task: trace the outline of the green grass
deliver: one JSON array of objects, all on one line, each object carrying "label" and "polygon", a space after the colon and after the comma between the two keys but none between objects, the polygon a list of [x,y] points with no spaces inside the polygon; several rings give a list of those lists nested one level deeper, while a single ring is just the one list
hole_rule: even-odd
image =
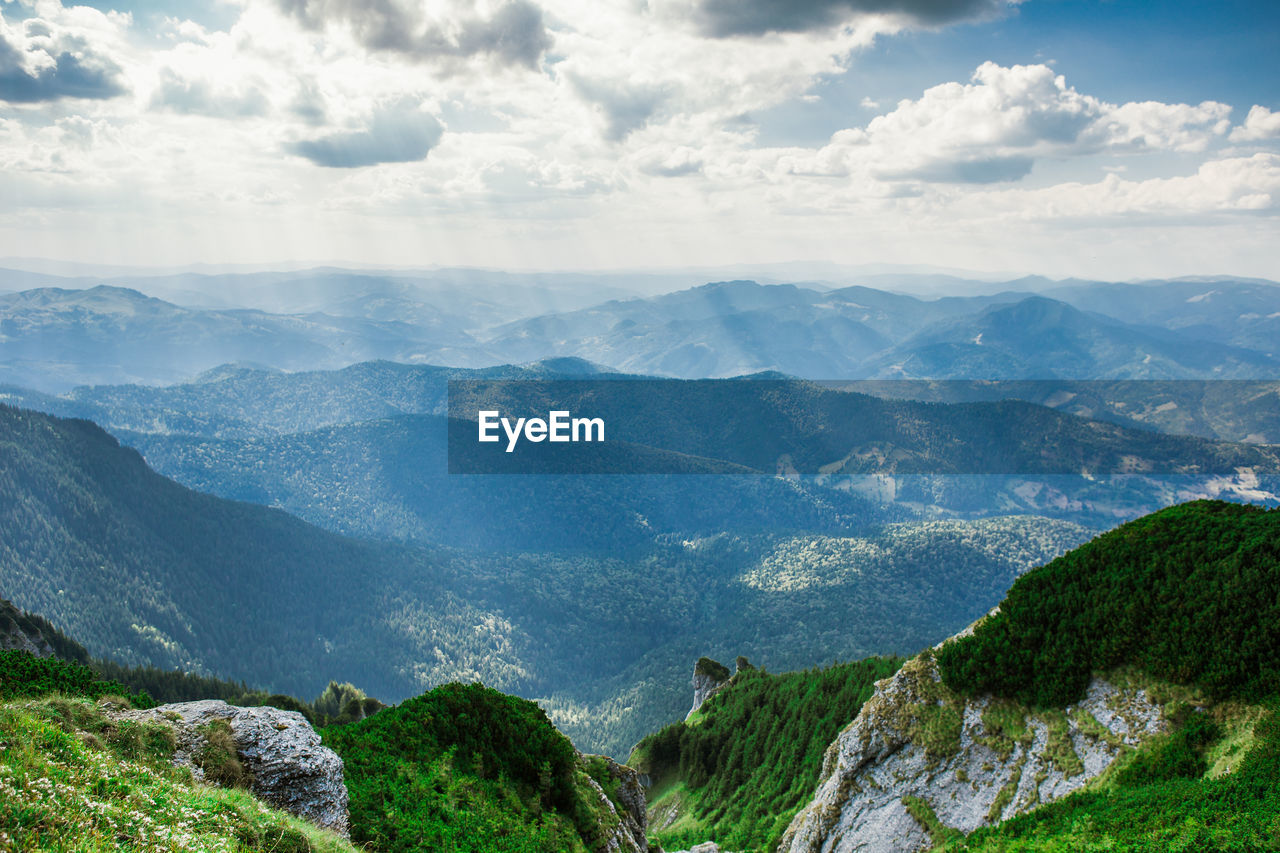
[{"label": "green grass", "polygon": [[56,696],[0,704],[0,850],[79,851],[197,851],[201,853],[245,853],[268,850],[277,853],[338,853],[355,849],[338,836],[266,806],[244,791],[222,789],[195,782],[189,772],[170,766],[174,745],[171,730],[160,724],[110,721],[100,706],[87,699]]},{"label": "green grass", "polygon": [[608,793],[618,793],[603,759],[588,757],[580,761],[571,743],[555,729],[537,704],[481,686],[450,683],[359,722],[323,730],[324,741],[344,759],[354,840],[384,853],[447,851],[451,853],[528,853],[588,851],[599,847],[618,822],[587,781],[594,777]]},{"label": "green grass", "polygon": [[[892,675],[902,662],[896,659],[873,658],[830,668],[772,675],[762,670],[744,670],[702,706],[696,723],[676,723],[642,740],[627,763],[650,775],[654,783],[650,793],[651,839],[672,850],[711,840],[730,850],[769,851],[781,837],[792,817],[812,794],[821,772],[825,751],[840,730],[853,720],[872,692],[875,681]],[[958,744],[958,722],[941,709],[926,724],[941,753]],[[667,826],[662,825],[674,810],[678,816]]]},{"label": "green grass", "polygon": [[1036,708],[1060,708],[1079,699],[1093,674],[1127,665],[1163,681],[1199,687],[1216,700],[1232,698],[1254,701],[1280,692],[1280,599],[1274,592],[1280,585],[1280,511],[1216,501],[1196,501],[1159,511],[1124,525],[1022,576],[1013,584],[996,615],[981,622],[969,636],[947,643],[937,655],[942,678],[951,689],[967,695],[997,694]]}]

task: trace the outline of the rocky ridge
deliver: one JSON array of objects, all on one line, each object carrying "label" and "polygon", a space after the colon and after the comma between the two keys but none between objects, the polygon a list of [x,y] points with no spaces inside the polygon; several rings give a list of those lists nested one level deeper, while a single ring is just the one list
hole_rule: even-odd
[{"label": "rocky ridge", "polygon": [[693,704],[685,719],[689,720],[711,696],[727,684],[730,678],[730,673],[727,667],[717,661],[704,656],[696,662],[692,678],[692,686],[694,691]]},{"label": "rocky ridge", "polygon": [[198,757],[208,741],[209,726],[222,720],[229,726],[237,755],[252,779],[251,791],[263,801],[327,829],[349,837],[348,795],[344,782],[342,759],[332,750],[322,745],[318,734],[300,713],[268,707],[237,707],[215,699],[162,705],[152,709],[115,712],[118,718],[162,722],[174,728],[177,744],[173,764],[189,768],[197,780],[206,778]]},{"label": "rocky ridge", "polygon": [[1101,775],[1122,752],[1167,729],[1165,706],[1152,690],[1122,678],[1093,678],[1082,700],[1062,710],[1032,712],[1008,700],[990,697],[968,698],[954,694],[943,684],[931,649],[904,665],[896,675],[880,682],[858,716],[828,748],[815,798],[793,819],[778,849],[787,853],[850,853],[854,851],[925,851],[956,832],[967,833],[1066,796]]},{"label": "rocky ridge", "polygon": [[645,791],[638,773],[630,767],[619,764],[607,756],[590,756],[604,761],[611,779],[617,783],[617,804],[612,800],[596,780],[586,775],[586,780],[599,798],[600,808],[607,817],[605,823],[613,827],[604,844],[603,853],[647,853],[649,846],[647,838],[647,820]]}]

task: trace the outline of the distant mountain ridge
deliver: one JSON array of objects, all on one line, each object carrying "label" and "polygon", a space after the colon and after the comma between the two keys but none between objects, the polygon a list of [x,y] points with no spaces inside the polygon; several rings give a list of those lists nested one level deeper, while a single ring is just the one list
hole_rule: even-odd
[{"label": "distant mountain ridge", "polygon": [[[0,296],[0,380],[45,391],[64,391],[78,384],[182,382],[225,362],[249,362],[286,370],[336,368],[371,359],[477,367],[569,357],[583,358],[625,372],[688,378],[723,377],[773,370],[803,378],[838,379],[899,376],[921,378],[1273,378],[1279,376],[1280,285],[1224,278],[1122,284],[1019,278],[983,294],[927,299],[858,284],[834,287],[732,280],[642,298],[630,287],[644,278],[450,272],[436,276],[319,269],[293,272],[122,279],[80,290],[63,287],[96,282],[0,270],[0,279],[43,286]],[[908,285],[911,277],[870,277],[865,281],[890,288]],[[1038,350],[1051,328],[1055,347],[1052,356]]]}]

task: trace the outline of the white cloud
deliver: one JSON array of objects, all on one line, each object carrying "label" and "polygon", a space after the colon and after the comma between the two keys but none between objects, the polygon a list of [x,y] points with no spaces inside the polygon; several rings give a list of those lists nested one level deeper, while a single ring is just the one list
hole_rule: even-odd
[{"label": "white cloud", "polygon": [[981,215],[987,219],[1012,217],[1050,221],[1066,220],[1099,222],[1115,218],[1126,218],[1139,222],[1182,220],[1191,215],[1280,213],[1280,154],[1259,153],[1249,157],[1235,157],[1205,162],[1191,175],[1141,180],[1126,180],[1113,173],[1094,183],[1070,183],[1034,190],[1015,190],[971,196],[958,206],[971,215]]},{"label": "white cloud", "polygon": [[1256,142],[1280,139],[1280,112],[1273,112],[1262,105],[1254,105],[1250,110],[1243,125],[1233,129],[1229,137],[1232,142]]},{"label": "white cloud", "polygon": [[1203,151],[1229,128],[1230,106],[1209,101],[1196,106],[1150,102],[1113,105],[1068,86],[1064,77],[1045,65],[1002,67],[988,61],[977,69],[969,83],[946,83],[927,89],[919,99],[901,101],[895,109],[870,121],[865,128],[852,128],[835,134],[827,147],[809,156],[786,155],[784,167],[795,174],[833,174],[864,170],[882,179],[975,184],[1017,181],[1029,174],[1037,158],[1084,156],[1102,151]]},{"label": "white cloud", "polygon": [[[911,252],[930,228],[953,236],[927,241],[930,250],[970,245],[984,229],[1010,240],[1029,222],[1178,222],[1181,228],[1260,220],[1276,212],[1275,160],[1240,156],[1225,143],[1263,142],[1280,134],[1278,115],[1258,106],[1232,131],[1226,104],[1113,103],[1073,87],[1048,65],[981,65],[969,79],[932,86],[871,119],[839,131],[820,147],[762,147],[758,124],[777,106],[826,97],[821,81],[856,67],[861,48],[920,21],[842,0],[824,5],[838,24],[710,34],[688,16],[694,0],[540,0],[538,14],[509,0],[357,3],[353,0],[244,0],[235,25],[222,32],[173,18],[145,33],[128,17],[43,0],[24,21],[0,20],[0,36],[23,49],[21,72],[32,78],[41,66],[56,69],[61,45],[74,45],[83,63],[108,62],[122,91],[109,98],[64,97],[0,106],[0,252],[29,253],[35,222],[76,234],[68,246],[116,245],[127,232],[143,255],[163,245],[199,253],[191,235],[217,235],[217,250],[364,257],[381,252],[443,252],[440,260],[523,263],[524,252],[545,252],[574,263],[585,238],[607,263],[662,262],[664,252],[686,252],[697,262],[744,253],[824,256],[832,251]],[[524,9],[526,25],[504,43],[503,10]],[[113,232],[93,222],[114,204]],[[424,49],[432,38],[444,45],[436,56]]]},{"label": "white cloud", "polygon": [[21,104],[39,104],[67,99],[104,100],[126,95],[128,87],[119,53],[121,34],[131,21],[128,15],[105,14],[89,7],[64,8],[55,0],[42,0],[21,24],[10,24],[0,13],[0,103]]}]

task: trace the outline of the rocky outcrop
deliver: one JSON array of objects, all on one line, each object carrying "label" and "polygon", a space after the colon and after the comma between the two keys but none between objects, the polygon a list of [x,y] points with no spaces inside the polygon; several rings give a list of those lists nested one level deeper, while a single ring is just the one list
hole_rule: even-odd
[{"label": "rocky outcrop", "polygon": [[599,798],[601,810],[605,816],[603,823],[608,829],[602,853],[648,853],[646,804],[645,791],[637,771],[627,766],[619,764],[606,756],[588,756],[594,760],[603,760],[612,783],[609,788],[616,788],[613,800],[596,780],[586,775],[587,780]]},{"label": "rocky outcrop", "polygon": [[1063,710],[1033,713],[1005,699],[957,697],[942,684],[931,650],[908,662],[895,676],[881,681],[857,717],[828,749],[815,798],[793,819],[778,849],[795,853],[849,853],[853,851],[913,851],[929,849],[954,829],[966,833],[1068,795],[1101,774],[1122,751],[1165,729],[1163,710],[1146,689],[1117,680],[1093,679],[1082,701]]},{"label": "rocky outcrop", "polygon": [[730,675],[729,670],[722,664],[707,657],[701,657],[695,664],[692,682],[694,693],[693,704],[685,719],[687,720],[701,708],[702,704],[729,681]]},{"label": "rocky outcrop", "polygon": [[41,617],[21,610],[7,600],[0,598],[0,650],[14,650],[23,651],[38,657],[56,657],[83,662],[88,660],[88,655],[84,648],[68,638]]},{"label": "rocky outcrop", "polygon": [[177,741],[174,763],[189,768],[198,779],[206,778],[199,758],[208,744],[207,736],[214,721],[224,721],[229,726],[239,760],[252,779],[251,790],[260,799],[306,820],[344,835],[348,836],[348,796],[344,782],[342,761],[335,752],[321,745],[320,737],[300,713],[268,707],[237,707],[218,699],[162,705],[154,709],[118,712],[115,716],[167,723],[174,728]]}]

